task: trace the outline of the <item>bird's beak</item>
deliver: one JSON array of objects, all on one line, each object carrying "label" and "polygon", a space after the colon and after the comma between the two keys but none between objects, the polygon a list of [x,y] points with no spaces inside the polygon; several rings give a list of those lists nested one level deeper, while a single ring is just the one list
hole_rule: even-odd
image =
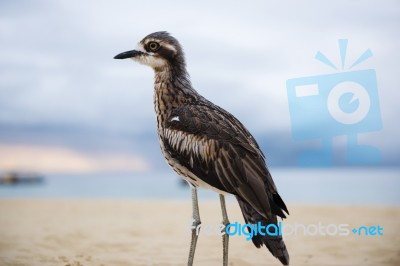
[{"label": "bird's beak", "polygon": [[114,59],[121,59],[132,58],[141,54],[143,54],[143,52],[135,50],[130,50],[132,51],[127,51],[119,54],[114,57]]}]

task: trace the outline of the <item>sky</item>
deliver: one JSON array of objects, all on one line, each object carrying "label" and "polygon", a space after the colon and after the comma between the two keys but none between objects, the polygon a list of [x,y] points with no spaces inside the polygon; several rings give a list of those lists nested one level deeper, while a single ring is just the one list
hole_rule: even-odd
[{"label": "sky", "polygon": [[[46,172],[68,172],[79,173],[113,171],[147,171],[168,169],[159,150],[153,103],[153,70],[128,60],[113,60],[115,54],[133,49],[142,38],[152,32],[166,30],[179,40],[184,48],[188,68],[194,88],[205,97],[237,116],[255,136],[265,154],[269,165],[295,167],[299,165],[299,154],[318,146],[319,140],[296,141],[293,136],[286,83],[289,79],[372,69],[376,75],[382,129],[356,135],[359,143],[375,146],[382,156],[377,166],[400,166],[400,128],[397,117],[400,113],[398,85],[400,81],[400,40],[398,32],[400,25],[400,1],[254,1],[150,1],[52,1],[48,0],[28,1],[0,1],[0,171],[19,170]],[[315,59],[318,50],[336,65],[342,64],[338,44],[339,39],[348,39],[345,67],[341,69],[334,69]],[[340,166],[348,165],[343,158],[346,147],[346,136],[333,136],[335,158]],[[369,48],[373,55],[349,71],[349,65]]]}]

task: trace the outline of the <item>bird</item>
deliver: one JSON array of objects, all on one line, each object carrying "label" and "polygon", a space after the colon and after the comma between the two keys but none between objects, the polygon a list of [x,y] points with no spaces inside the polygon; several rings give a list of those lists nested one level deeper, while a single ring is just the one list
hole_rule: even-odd
[{"label": "bird", "polygon": [[[166,161],[172,169],[190,185],[192,198],[192,225],[191,239],[188,260],[188,265],[193,265],[198,235],[195,228],[201,224],[198,202],[197,189],[202,188],[210,189],[218,193],[222,212],[222,224],[226,226],[230,224],[227,214],[225,200],[225,195],[232,195],[236,198],[246,223],[251,224],[260,223],[265,226],[271,224],[277,225],[278,216],[283,219],[289,212],[279,193],[266,164],[265,157],[254,137],[240,121],[230,113],[199,94],[193,87],[187,70],[183,48],[176,38],[166,31],[160,31],[149,34],[138,43],[135,49],[117,54],[113,59],[132,59],[141,64],[149,66],[154,70],[154,104],[159,144]],[[289,254],[281,235],[273,236],[269,234],[263,235],[259,234],[252,237],[253,244],[258,248],[264,245],[283,265],[289,265]],[[223,247],[223,266],[228,265],[228,257],[229,235],[225,233],[222,237]]]}]

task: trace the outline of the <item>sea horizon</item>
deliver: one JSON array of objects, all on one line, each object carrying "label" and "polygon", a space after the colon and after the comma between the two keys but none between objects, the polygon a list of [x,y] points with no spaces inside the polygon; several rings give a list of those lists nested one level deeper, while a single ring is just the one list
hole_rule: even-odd
[{"label": "sea horizon", "polygon": [[[400,205],[400,194],[398,190],[400,186],[400,168],[375,168],[367,167],[365,168],[274,168],[270,170],[280,194],[284,200],[290,203],[313,204],[346,204],[369,205]],[[43,198],[47,199],[56,198],[99,199],[138,199],[142,200],[161,199],[190,199],[190,189],[183,180],[172,172],[160,171],[140,173],[107,173],[85,174],[55,174],[45,175],[43,181],[35,184],[0,185],[0,199],[15,198]],[[199,198],[217,201],[218,197],[215,192],[199,188]],[[235,198],[231,196],[228,200]]]}]

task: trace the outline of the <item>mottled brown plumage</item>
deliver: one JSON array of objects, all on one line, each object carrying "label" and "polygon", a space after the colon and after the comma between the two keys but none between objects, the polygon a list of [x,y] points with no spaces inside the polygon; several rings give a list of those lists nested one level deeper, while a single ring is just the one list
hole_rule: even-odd
[{"label": "mottled brown plumage", "polygon": [[[137,50],[126,52],[116,56],[116,58],[132,58],[136,61],[151,66],[155,72],[155,80],[154,103],[156,113],[158,133],[161,149],[168,163],[177,173],[194,187],[203,187],[212,189],[221,194],[229,193],[236,196],[246,222],[255,224],[259,221],[263,224],[277,223],[277,216],[284,218],[288,211],[279,194],[265,163],[265,158],[256,141],[243,124],[228,112],[204,98],[193,89],[186,71],[184,55],[181,47],[177,40],[165,32],[157,32],[147,36],[140,42]],[[258,235],[251,239],[257,248],[265,244],[272,254],[280,260],[286,266],[289,262],[289,256],[284,243],[281,237],[262,236]]]}]

